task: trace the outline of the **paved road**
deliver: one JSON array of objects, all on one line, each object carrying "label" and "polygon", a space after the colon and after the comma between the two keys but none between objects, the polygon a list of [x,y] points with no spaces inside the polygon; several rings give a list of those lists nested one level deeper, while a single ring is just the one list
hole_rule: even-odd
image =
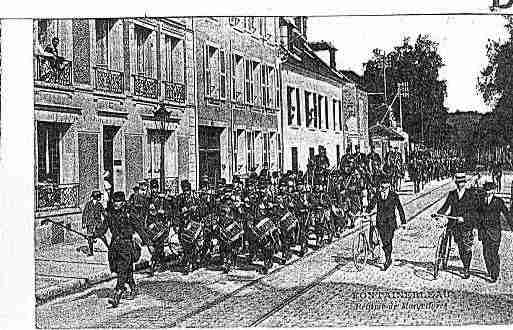
[{"label": "paved road", "polygon": [[116,309],[109,309],[106,299],[114,285],[113,281],[100,284],[83,292],[57,299],[36,308],[36,324],[42,328],[99,327],[204,327],[281,326],[331,326],[385,324],[460,324],[489,322],[508,323],[513,319],[513,276],[508,271],[513,263],[512,256],[507,256],[513,247],[511,232],[505,233],[501,247],[503,258],[501,278],[497,284],[490,284],[483,279],[483,265],[480,244],[476,244],[472,270],[474,275],[470,281],[459,278],[459,261],[451,257],[449,272],[442,273],[439,279],[433,280],[430,263],[433,258],[434,244],[439,231],[427,217],[453,185],[447,184],[419,197],[406,193],[401,195],[409,222],[406,228],[398,232],[395,239],[394,264],[388,272],[380,272],[380,265],[369,264],[361,273],[356,271],[351,260],[352,235],[348,235],[330,246],[276,268],[267,276],[260,276],[252,269],[236,270],[227,275],[215,270],[203,269],[186,276],[176,272],[164,272],[150,279],[137,274],[141,294],[134,301],[125,301]]}]

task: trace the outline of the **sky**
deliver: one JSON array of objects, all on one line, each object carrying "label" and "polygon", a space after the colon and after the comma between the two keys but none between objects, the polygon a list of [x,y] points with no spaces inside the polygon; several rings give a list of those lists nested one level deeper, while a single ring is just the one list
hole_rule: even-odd
[{"label": "sky", "polygon": [[459,111],[470,111],[487,112],[493,110],[483,100],[476,88],[479,73],[487,65],[486,46],[489,39],[498,40],[504,40],[508,37],[504,26],[505,20],[500,16],[392,16],[370,17],[355,16],[335,17],[309,17],[308,22],[307,32],[309,41],[322,40],[332,41],[338,49],[336,57],[337,69],[352,70],[359,74],[363,74],[363,65],[371,56],[372,49],[378,48],[390,51],[393,47],[401,44],[404,37],[411,37],[413,42],[419,34],[429,34],[433,40],[439,43],[439,52],[446,66],[440,70],[441,79],[446,79],[448,85],[446,102],[449,112]]}]

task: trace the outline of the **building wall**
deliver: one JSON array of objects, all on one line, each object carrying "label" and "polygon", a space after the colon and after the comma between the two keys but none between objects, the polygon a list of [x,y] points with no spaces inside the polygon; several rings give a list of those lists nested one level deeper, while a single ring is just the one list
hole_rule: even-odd
[{"label": "building wall", "polygon": [[[284,65],[282,72],[282,89],[283,109],[282,113],[283,129],[284,151],[284,171],[292,169],[292,147],[297,148],[298,156],[298,169],[305,172],[309,157],[309,148],[314,148],[317,155],[319,145],[323,145],[326,149],[328,157],[331,165],[337,164],[337,146],[339,146],[340,157],[344,152],[344,126],[340,127],[340,118],[338,115],[338,107],[336,107],[336,126],[334,130],[333,113],[333,100],[342,101],[341,83],[329,81],[312,73],[300,70],[289,65]],[[306,126],[306,122],[305,91],[322,95],[328,98],[329,129],[324,129],[314,128]],[[287,95],[287,87],[299,88],[299,97],[301,125],[297,125],[297,120],[289,126],[288,117],[289,101]],[[342,106],[342,123],[344,119],[344,109]]]},{"label": "building wall", "polygon": [[[78,202],[70,208],[71,203],[36,209],[36,244],[47,244],[52,235],[52,226],[39,226],[41,218],[48,218],[69,223],[78,228],[81,211],[93,189],[103,189],[104,180],[103,151],[103,136],[107,126],[119,127],[113,139],[113,166],[114,190],[124,191],[128,197],[134,185],[140,180],[160,176],[154,171],[148,172],[150,159],[149,154],[148,137],[151,131],[160,127],[154,119],[154,112],[161,102],[171,114],[172,122],[168,126],[169,133],[165,157],[168,171],[165,177],[172,176],[179,180],[188,179],[196,185],[196,162],[194,69],[191,22],[189,18],[159,20],[155,19],[122,19],[114,21],[109,31],[110,58],[109,69],[122,75],[121,91],[112,88],[108,91],[102,89],[101,74],[98,70],[96,20],[51,20],[48,41],[55,35],[62,41],[58,52],[71,62],[72,69],[70,85],[46,80],[36,75],[34,95],[36,140],[36,158],[35,175],[36,189],[42,185],[38,180],[38,123],[47,123],[63,125],[60,147],[60,176],[59,185],[71,184],[78,185]],[[183,54],[173,61],[183,75],[175,84],[184,84],[184,103],[165,97],[165,81],[163,65],[165,35],[171,35],[181,42]],[[151,31],[148,53],[153,59],[152,72],[148,71],[150,78],[138,92],[146,92],[156,86],[155,93],[138,95],[134,74],[137,69],[136,56],[137,50],[135,26],[142,26]],[[40,32],[38,21],[34,20],[34,39],[36,43]],[[65,240],[73,240],[78,238],[66,232]],[[38,58],[34,56],[34,66],[38,70]],[[41,198],[36,192],[36,201]],[[71,194],[73,190],[62,190]]]},{"label": "building wall", "polygon": [[[274,103],[269,106],[263,106],[259,88],[252,103],[245,100],[246,86],[244,82],[244,72],[242,72],[242,87],[240,83],[240,75],[237,76],[237,90],[241,93],[232,97],[232,73],[233,55],[241,57],[244,70],[247,59],[262,65],[274,68],[275,77],[279,76],[279,67],[276,60],[277,56],[278,36],[278,21],[276,17],[267,17],[265,21],[265,33],[260,33],[258,28],[254,31],[247,28],[247,17],[204,17],[194,19],[194,29],[196,37],[195,48],[196,52],[198,107],[199,124],[203,126],[221,128],[221,176],[229,182],[234,174],[245,174],[248,169],[247,142],[246,138],[247,132],[253,132],[261,138],[265,132],[271,134],[276,138],[279,130],[278,116],[279,112],[279,104]],[[216,68],[212,71],[212,78],[217,88],[209,96],[206,92],[206,81],[205,58],[208,46],[224,53],[226,68],[226,96],[222,98],[220,87],[220,70]],[[255,139],[255,145],[256,155],[254,164],[258,172],[263,166],[262,157],[263,139]],[[273,150],[269,166],[271,170],[278,170],[277,150]],[[257,74],[254,80],[255,85],[261,84],[261,75]],[[275,79],[272,95],[275,95],[277,87]],[[241,135],[235,142],[234,135],[237,131]],[[234,154],[237,154],[237,168],[235,168]],[[258,23],[262,17],[253,17]],[[272,145],[277,147],[277,141],[273,141]]]}]

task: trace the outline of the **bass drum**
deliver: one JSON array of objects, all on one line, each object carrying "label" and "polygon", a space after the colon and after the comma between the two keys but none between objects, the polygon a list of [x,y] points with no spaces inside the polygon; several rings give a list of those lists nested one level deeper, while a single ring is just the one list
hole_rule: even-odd
[{"label": "bass drum", "polygon": [[297,227],[299,223],[297,218],[289,211],[288,212],[287,212],[280,218],[279,222],[281,230],[286,231],[284,232],[289,232],[293,229]]},{"label": "bass drum", "polygon": [[230,244],[236,241],[242,237],[244,233],[241,225],[235,221],[234,221],[224,228],[220,227],[220,237],[225,243],[229,243]]},{"label": "bass drum", "polygon": [[194,245],[198,243],[202,238],[203,225],[199,222],[195,221],[190,221],[185,227],[183,230],[182,234],[182,238],[185,244],[192,245]]},{"label": "bass drum", "polygon": [[257,224],[255,225],[254,230],[258,240],[260,242],[264,241],[272,235],[274,231],[278,230],[277,229],[272,219],[266,217],[260,220],[259,220]]}]

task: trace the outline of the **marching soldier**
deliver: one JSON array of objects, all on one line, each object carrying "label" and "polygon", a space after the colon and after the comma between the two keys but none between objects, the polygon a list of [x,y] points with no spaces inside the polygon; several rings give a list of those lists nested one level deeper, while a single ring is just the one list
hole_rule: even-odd
[{"label": "marching soldier", "polygon": [[184,179],[181,183],[182,192],[178,197],[178,209],[180,213],[180,218],[178,234],[184,253],[184,260],[183,258],[184,267],[183,272],[186,276],[191,270],[194,271],[198,266],[198,254],[197,256],[198,249],[197,234],[202,230],[198,213],[199,204],[198,200],[192,191],[190,182]]},{"label": "marching soldier", "polygon": [[[454,176],[457,189],[450,192],[443,206],[438,210],[438,214],[446,214],[450,207],[450,217],[458,217],[457,221],[453,220],[449,220],[446,230],[452,234],[456,243],[457,243],[460,256],[463,266],[463,271],[462,278],[466,279],[470,278],[469,270],[472,257],[473,233],[477,208],[475,196],[465,188],[466,178],[465,173],[458,173]],[[446,247],[447,240],[441,244]]]},{"label": "marching soldier", "polygon": [[[94,235],[97,229],[102,225],[103,221],[104,211],[105,211],[101,202],[101,198],[102,194],[99,190],[94,190],[91,195],[91,200],[87,202],[84,208],[82,216],[82,228],[86,229],[87,235]],[[93,256],[93,249],[94,241],[90,239],[88,243],[89,247],[89,251],[88,256]],[[103,235],[99,237],[108,249],[108,244],[106,239]]]},{"label": "marching soldier", "polygon": [[513,229],[513,220],[510,213],[503,200],[495,195],[496,185],[492,182],[486,182],[483,187],[486,193],[485,199],[481,201],[481,205],[479,210],[480,220],[478,224],[478,239],[482,242],[483,250],[483,254],[487,270],[490,277],[490,282],[495,283],[499,277],[500,265],[499,248],[501,241],[501,214],[506,218],[511,229]]},{"label": "marching soldier", "polygon": [[146,189],[147,189],[147,185],[146,181],[139,181],[138,186],[134,187],[134,193],[130,196],[128,204],[129,210],[132,215],[133,216],[142,223],[144,222],[149,206],[149,200],[148,195]]},{"label": "marching soldier", "polygon": [[392,246],[395,230],[398,228],[395,213],[396,208],[399,213],[401,224],[406,224],[406,221],[404,211],[398,195],[390,189],[390,183],[386,178],[382,178],[380,182],[380,191],[370,202],[367,208],[367,213],[371,212],[375,206],[377,206],[376,223],[376,227],[381,239],[386,260],[382,270],[385,271],[391,266],[392,262],[392,256],[391,258],[393,248]]},{"label": "marching soldier", "polygon": [[162,267],[164,264],[164,252],[165,240],[168,236],[170,227],[165,216],[165,211],[161,203],[157,211],[157,206],[153,203],[149,205],[149,209],[145,223],[145,228],[154,248],[154,252],[152,255],[149,275],[153,276],[158,266]]},{"label": "marching soldier", "polygon": [[129,215],[126,205],[124,192],[118,191],[112,195],[113,206],[106,216],[102,227],[98,229],[95,237],[102,237],[109,229],[112,235],[112,238],[108,253],[109,266],[111,271],[117,274],[117,282],[114,297],[109,299],[109,303],[114,307],[118,307],[122,294],[126,289],[124,284],[128,284],[131,290],[130,298],[134,298],[137,294],[137,289],[133,274],[133,270],[134,264],[140,256],[140,248],[133,240],[134,233],[137,232],[141,238],[144,245],[148,246],[151,253],[155,252],[154,251],[147,234],[139,221]]}]

